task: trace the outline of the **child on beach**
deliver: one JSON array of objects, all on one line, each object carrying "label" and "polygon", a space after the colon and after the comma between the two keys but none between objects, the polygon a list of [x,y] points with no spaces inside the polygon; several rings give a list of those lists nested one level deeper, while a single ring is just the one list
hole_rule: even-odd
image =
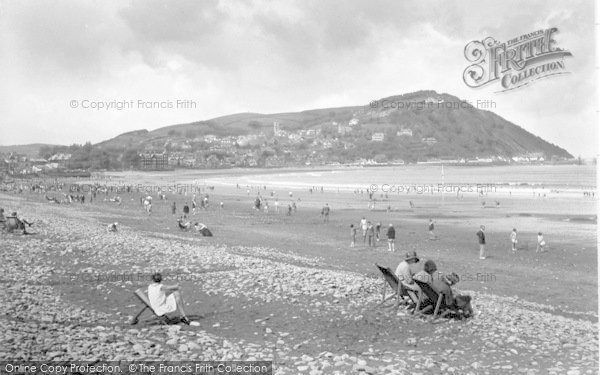
[{"label": "child on beach", "polygon": [[354,224],[352,224],[350,225],[351,231],[351,242],[350,246],[351,248],[355,247],[356,233],[357,232],[355,226],[354,228]]},{"label": "child on beach", "polygon": [[543,236],[542,232],[538,232],[537,238],[537,242],[536,253],[539,252],[544,252],[544,248],[546,244],[544,239]]},{"label": "child on beach", "polygon": [[329,207],[327,203],[326,203],[324,207],[322,209],[321,214],[323,217],[324,222],[328,222],[329,220],[330,207]]},{"label": "child on beach", "polygon": [[481,225],[479,230],[476,234],[478,238],[478,240],[480,251],[480,259],[482,260],[486,259],[485,252],[485,246],[486,242],[485,235],[485,226]]},{"label": "child on beach", "polygon": [[515,227],[511,232],[510,237],[512,245],[512,251],[515,252],[516,252],[517,248],[516,249],[517,243],[517,231]]},{"label": "child on beach", "polygon": [[367,232],[368,225],[365,217],[363,217],[360,222],[362,231],[363,239],[363,244],[366,244]]},{"label": "child on beach", "polygon": [[432,218],[431,220],[430,218],[428,227],[429,235],[429,240],[436,240],[437,238],[437,237],[434,232],[434,222]]},{"label": "child on beach", "polygon": [[393,252],[394,250],[395,252],[395,228],[394,228],[392,223],[390,223],[386,234],[388,241],[388,250]]},{"label": "child on beach", "polygon": [[375,231],[374,227],[370,221],[369,220],[367,230],[368,246],[371,247],[375,247]]}]

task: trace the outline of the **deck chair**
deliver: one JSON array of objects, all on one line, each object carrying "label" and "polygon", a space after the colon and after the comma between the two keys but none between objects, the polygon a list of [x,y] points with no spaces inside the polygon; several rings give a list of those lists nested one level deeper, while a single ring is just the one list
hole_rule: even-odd
[{"label": "deck chair", "polygon": [[418,280],[414,280],[421,290],[419,294],[419,305],[426,295],[430,301],[432,301],[435,308],[433,314],[432,319],[436,319],[438,316],[443,317],[453,316],[456,317],[461,317],[462,315],[460,310],[455,306],[450,306],[446,305],[444,295],[443,293],[438,293],[428,284]]},{"label": "deck chair", "polygon": [[[383,278],[382,300],[378,305],[383,305],[388,300],[396,296],[396,301],[395,308],[399,309],[400,299],[404,300],[407,296],[414,304],[413,314],[418,313],[423,313],[433,308],[431,306],[427,306],[421,311],[418,296],[412,291],[403,288],[399,280],[389,267],[385,267],[375,264],[382,274]],[[390,297],[386,298],[386,291],[388,284],[394,292]]]},{"label": "deck chair", "polygon": [[153,313],[155,318],[159,320],[159,324],[170,324],[170,319],[166,315],[158,316],[152,308],[149,301],[145,291],[141,288],[134,291],[134,295],[141,301],[144,306],[134,318],[132,319],[131,324],[134,325],[139,322],[139,318],[146,309],[148,309]]}]

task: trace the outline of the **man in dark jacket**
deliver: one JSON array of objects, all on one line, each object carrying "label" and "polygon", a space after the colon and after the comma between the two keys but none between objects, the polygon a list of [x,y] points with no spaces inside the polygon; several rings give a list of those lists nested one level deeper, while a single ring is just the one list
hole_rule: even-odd
[{"label": "man in dark jacket", "polygon": [[480,229],[477,233],[478,241],[480,249],[480,259],[486,259],[485,254],[485,243],[486,245],[485,236],[485,226],[481,225]]},{"label": "man in dark jacket", "polygon": [[395,240],[395,227],[394,229],[393,224],[390,223],[386,234],[388,242],[388,250],[391,251],[395,251],[395,244],[394,246]]}]

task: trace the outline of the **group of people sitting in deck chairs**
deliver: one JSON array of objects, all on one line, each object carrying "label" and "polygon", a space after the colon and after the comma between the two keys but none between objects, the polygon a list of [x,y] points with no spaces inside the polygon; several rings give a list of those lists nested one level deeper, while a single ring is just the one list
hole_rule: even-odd
[{"label": "group of people sitting in deck chairs", "polygon": [[421,287],[416,282],[427,285],[441,297],[443,294],[442,306],[451,312],[461,313],[460,316],[469,317],[473,315],[473,310],[471,304],[471,297],[466,295],[454,295],[451,287],[459,282],[459,276],[455,273],[444,274],[437,271],[437,267],[434,261],[428,259],[425,263],[422,271],[415,273],[411,270],[411,265],[420,261],[415,251],[406,253],[404,260],[397,267],[395,274],[400,283],[400,295],[408,295],[412,294],[412,298],[420,295],[425,299],[420,302],[422,308],[428,305],[435,305],[434,301],[429,300],[427,293],[422,293]]}]

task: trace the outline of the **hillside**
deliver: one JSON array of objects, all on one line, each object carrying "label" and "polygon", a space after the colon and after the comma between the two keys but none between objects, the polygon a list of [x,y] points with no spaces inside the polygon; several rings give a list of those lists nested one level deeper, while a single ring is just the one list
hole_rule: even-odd
[{"label": "hillside", "polygon": [[[207,152],[210,148],[198,139],[212,134],[218,138],[263,134],[256,145],[270,146],[269,155],[282,159],[285,149],[310,162],[310,154],[315,151],[319,153],[318,161],[348,162],[358,158],[388,160],[402,159],[408,161],[443,159],[506,157],[537,154],[547,158],[571,158],[570,154],[562,148],[549,143],[490,111],[475,108],[448,94],[439,94],[434,91],[420,91],[413,93],[385,98],[378,101],[377,109],[369,105],[311,110],[293,113],[264,114],[242,113],[186,124],[173,125],[150,131],[143,130],[126,133],[96,145],[104,149],[119,148],[134,148],[159,151],[167,146],[171,151],[186,150],[190,146],[195,151]],[[273,122],[279,122],[280,136],[276,137],[273,130]],[[373,133],[383,133],[383,139],[372,141]],[[319,137],[308,137],[306,131],[315,130]],[[213,144],[212,150],[233,151],[227,147],[220,149]],[[303,136],[301,140],[294,139],[294,133]],[[352,126],[348,125],[350,121],[358,122]],[[177,145],[189,145],[182,148]]]},{"label": "hillside", "polygon": [[26,155],[26,156],[34,158],[39,156],[40,150],[44,147],[57,147],[54,145],[47,144],[43,144],[35,143],[37,144],[17,145],[10,145],[6,146],[0,145],[0,154],[8,154],[12,153]]},{"label": "hillside", "polygon": [[168,153],[168,168],[186,167],[193,168],[269,167],[334,164],[356,164],[433,162],[441,160],[450,163],[503,163],[560,160],[573,158],[567,151],[536,136],[490,111],[475,108],[453,96],[432,91],[421,91],[413,93],[385,98],[366,105],[308,110],[300,112],[271,114],[241,113],[192,123],[172,125],[149,131],[145,129],[127,132],[94,145],[50,146],[46,145],[0,146],[0,153],[15,152],[47,158],[60,152],[71,156],[64,168],[85,169],[164,168],[164,164],[144,164],[141,154]]}]

